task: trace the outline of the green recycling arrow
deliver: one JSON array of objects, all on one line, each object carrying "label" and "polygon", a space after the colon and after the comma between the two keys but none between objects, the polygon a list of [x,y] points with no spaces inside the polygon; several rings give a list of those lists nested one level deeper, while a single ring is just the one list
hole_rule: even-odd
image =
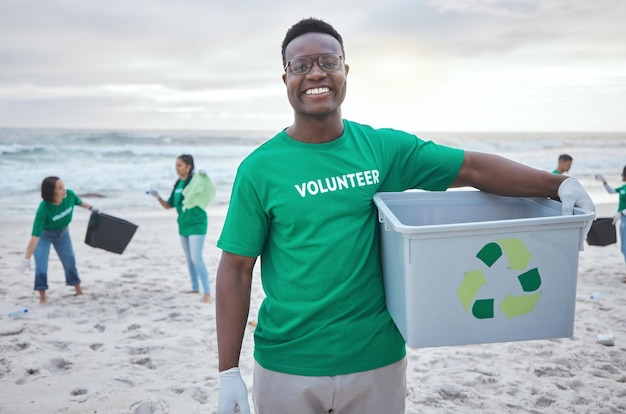
[{"label": "green recycling arrow", "polygon": [[[471,311],[472,315],[478,319],[487,319],[494,318],[494,298],[485,298],[477,299],[477,295],[483,286],[488,284],[482,269],[467,271],[457,290],[458,299],[467,312]],[[504,252],[509,262],[509,270],[525,270],[529,265],[532,255],[521,240],[516,238],[507,238],[485,244],[475,256],[489,268],[497,262]],[[540,291],[536,293],[518,296],[513,296],[509,292],[499,305],[500,310],[510,319],[514,316],[524,315],[532,312],[542,294]],[[535,292],[541,287],[541,277],[537,268],[520,273],[517,278],[524,292]]]},{"label": "green recycling arrow", "polygon": [[518,316],[530,313],[534,308],[542,293],[538,293],[520,296],[513,296],[508,293],[500,305],[500,310],[510,319],[514,316]]},{"label": "green recycling arrow", "polygon": [[519,239],[513,238],[507,239],[498,239],[497,241],[502,247],[509,261],[509,269],[514,270],[522,270],[526,268],[532,257],[532,255],[527,249],[523,242]]},{"label": "green recycling arrow", "polygon": [[484,275],[481,270],[474,270],[465,273],[465,275],[457,291],[457,295],[461,303],[464,307],[467,312],[471,304],[481,287],[487,283]]},{"label": "green recycling arrow", "polygon": [[502,251],[501,247],[496,243],[492,242],[487,244],[478,252],[476,256],[484,263],[490,268],[502,255]]},{"label": "green recycling arrow", "polygon": [[532,292],[537,290],[541,285],[541,278],[537,268],[534,268],[518,276],[519,281],[523,291],[526,292]]}]

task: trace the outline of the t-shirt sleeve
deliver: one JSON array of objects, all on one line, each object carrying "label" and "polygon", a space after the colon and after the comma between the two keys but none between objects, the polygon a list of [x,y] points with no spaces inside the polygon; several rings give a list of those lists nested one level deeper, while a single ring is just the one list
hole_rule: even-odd
[{"label": "t-shirt sleeve", "polygon": [[389,134],[385,138],[385,151],[389,168],[381,187],[380,191],[403,191],[407,189],[420,189],[432,191],[444,191],[449,188],[458,175],[464,159],[464,150],[437,144],[432,141],[425,141],[411,134],[393,130],[388,130]]},{"label": "t-shirt sleeve", "polygon": [[68,189],[67,192],[68,196],[73,198],[69,199],[72,200],[73,200],[73,205],[80,205],[82,204],[82,200],[73,192],[73,190]]},{"label": "t-shirt sleeve", "polygon": [[269,217],[265,212],[252,182],[239,170],[234,182],[228,211],[222,231],[217,243],[217,247],[229,253],[250,257],[256,257],[261,254],[269,231]]},{"label": "t-shirt sleeve", "polygon": [[45,221],[45,217],[47,213],[44,202],[41,202],[37,210],[35,218],[33,224],[31,235],[37,237],[41,237],[42,233],[43,233]]}]

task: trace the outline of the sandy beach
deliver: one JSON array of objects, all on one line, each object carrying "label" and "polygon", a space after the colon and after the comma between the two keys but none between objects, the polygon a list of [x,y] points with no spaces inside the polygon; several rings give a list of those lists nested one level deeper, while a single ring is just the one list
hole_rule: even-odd
[{"label": "sandy beach", "polygon": [[[55,252],[50,254],[48,306],[39,306],[33,287],[33,273],[19,275],[14,271],[28,243],[31,221],[0,222],[0,272],[3,281],[0,292],[0,414],[51,413],[128,413],[137,414],[160,413],[216,413],[219,388],[214,303],[202,304],[200,295],[183,294],[190,284],[173,212],[114,214],[140,226],[124,254],[118,255],[83,244],[88,216],[83,210],[77,211],[70,228],[85,296],[74,297],[72,288],[65,286],[62,269]],[[409,350],[407,413],[626,413],[626,284],[622,282],[626,272],[618,243],[604,247],[587,246],[580,254],[574,336],[570,338]],[[220,251],[215,245],[226,213],[224,204],[209,208],[209,229],[205,250],[213,294]],[[250,391],[252,384],[252,327],[248,327],[243,346],[241,369]],[[254,319],[263,297],[257,270],[255,275],[250,319]],[[615,346],[597,344],[596,334],[613,334]],[[9,318],[7,312],[27,307],[28,313],[22,318]],[[612,215],[615,206],[598,206],[599,217]],[[590,297],[599,291],[602,295],[598,300]]]}]

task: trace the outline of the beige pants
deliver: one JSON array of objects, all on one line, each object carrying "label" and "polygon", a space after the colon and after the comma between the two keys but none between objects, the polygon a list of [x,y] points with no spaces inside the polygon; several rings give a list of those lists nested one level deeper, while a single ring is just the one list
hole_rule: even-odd
[{"label": "beige pants", "polygon": [[344,414],[403,414],[405,410],[406,388],[406,372],[407,362],[405,358],[393,364],[373,370],[351,374],[323,377],[290,375],[265,369],[255,362],[253,377],[253,400],[256,414],[319,414],[323,413]]}]

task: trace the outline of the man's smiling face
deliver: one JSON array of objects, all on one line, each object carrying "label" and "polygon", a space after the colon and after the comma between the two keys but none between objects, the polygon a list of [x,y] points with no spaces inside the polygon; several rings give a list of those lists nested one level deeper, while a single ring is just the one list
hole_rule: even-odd
[{"label": "man's smiling face", "polygon": [[305,56],[311,57],[313,62],[310,71],[305,74],[294,74],[289,66],[283,75],[283,79],[287,88],[288,99],[297,116],[323,117],[337,111],[345,99],[347,84],[346,80],[349,67],[342,62],[339,69],[331,72],[324,71],[319,65],[318,56],[326,54],[335,54],[340,56],[343,54],[341,46],[335,38],[327,34],[319,33],[308,33],[297,37],[288,44],[285,50],[285,58],[289,62],[295,58]]}]

